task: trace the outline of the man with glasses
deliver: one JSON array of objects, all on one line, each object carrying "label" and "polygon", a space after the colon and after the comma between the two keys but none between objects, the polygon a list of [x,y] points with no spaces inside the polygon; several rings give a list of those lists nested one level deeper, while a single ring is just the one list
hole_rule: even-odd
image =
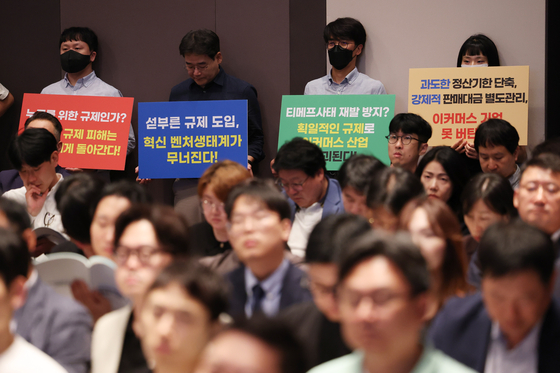
[{"label": "man with glasses", "polygon": [[344,212],[341,189],[337,180],[328,177],[325,172],[326,162],[322,150],[316,145],[302,138],[295,138],[285,143],[278,151],[273,167],[278,175],[278,182],[288,197],[292,213],[292,219],[293,225],[288,244],[293,254],[304,257],[309,235],[317,223],[326,216]]},{"label": "man with glasses", "polygon": [[328,24],[324,30],[324,39],[327,46],[329,61],[332,68],[326,76],[309,82],[305,88],[304,95],[349,94],[386,94],[385,88],[381,82],[359,72],[356,66],[358,56],[362,53],[365,46],[366,38],[366,32],[363,26],[358,20],[351,18],[340,18]]},{"label": "man with glasses", "polygon": [[[195,101],[218,100],[247,100],[248,118],[248,166],[250,170],[264,158],[263,146],[264,140],[262,129],[261,115],[256,90],[251,84],[227,74],[220,65],[223,59],[220,49],[219,37],[211,30],[202,29],[188,32],[183,38],[179,46],[179,50],[185,61],[188,74],[190,78],[173,87],[170,94],[169,101]],[[197,196],[198,179],[179,179],[174,183],[175,203],[176,210],[185,215],[190,225],[203,221]]]},{"label": "man with glasses", "polygon": [[414,173],[416,169],[420,156],[426,153],[428,146],[427,142],[432,137],[432,128],[428,122],[418,115],[410,113],[399,113],[391,121],[389,127],[389,135],[386,137],[388,141],[388,150],[391,166],[398,166],[408,170]]}]

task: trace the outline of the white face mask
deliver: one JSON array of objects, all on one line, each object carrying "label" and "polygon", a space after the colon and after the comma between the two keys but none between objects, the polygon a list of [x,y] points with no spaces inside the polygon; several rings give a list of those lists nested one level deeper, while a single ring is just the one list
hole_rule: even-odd
[{"label": "white face mask", "polygon": [[482,64],[470,65],[462,64],[461,67],[488,67],[488,64]]}]

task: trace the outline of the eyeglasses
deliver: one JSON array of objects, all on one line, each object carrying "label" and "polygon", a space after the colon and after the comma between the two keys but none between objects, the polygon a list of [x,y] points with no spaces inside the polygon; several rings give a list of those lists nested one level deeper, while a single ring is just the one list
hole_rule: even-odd
[{"label": "eyeglasses", "polygon": [[153,256],[162,252],[161,249],[148,246],[141,246],[137,249],[133,249],[122,245],[116,248],[114,253],[115,261],[118,265],[124,265],[128,260],[131,255],[135,255],[140,263],[145,266],[149,265],[151,260]]},{"label": "eyeglasses", "polygon": [[301,191],[303,188],[304,183],[308,180],[310,176],[308,176],[300,183],[286,183],[282,182],[279,178],[277,181],[277,185],[285,190],[287,190],[291,188],[298,191]]},{"label": "eyeglasses", "polygon": [[215,208],[217,212],[218,211],[221,212],[225,211],[224,208],[224,203],[222,202],[215,201],[209,199],[205,199],[201,200],[202,209],[205,210],[210,211]]},{"label": "eyeglasses", "polygon": [[409,297],[409,293],[404,292],[400,293],[389,291],[382,290],[376,291],[370,294],[364,294],[359,292],[347,290],[345,292],[344,290],[338,293],[340,297],[341,301],[349,305],[353,308],[357,308],[363,301],[367,299],[372,305],[379,309],[386,309],[390,307],[395,301]]},{"label": "eyeglasses", "polygon": [[529,182],[520,186],[520,188],[530,193],[533,193],[538,192],[539,189],[542,188],[544,193],[545,193],[550,196],[557,194],[560,190],[560,188],[557,184],[549,182],[547,183]]},{"label": "eyeglasses", "polygon": [[409,135],[398,136],[396,135],[389,135],[384,137],[388,140],[389,145],[390,144],[395,144],[397,143],[399,138],[401,138],[403,146],[404,145],[408,145],[410,144],[412,140],[419,141],[420,143],[420,140]]},{"label": "eyeglasses", "polygon": [[196,66],[190,65],[186,65],[186,69],[191,72],[197,70],[200,72],[203,72],[210,66],[206,65]]},{"label": "eyeglasses", "polygon": [[47,212],[44,216],[44,225],[45,227],[49,227],[52,223],[53,222],[56,215],[49,212]]},{"label": "eyeglasses", "polygon": [[330,49],[334,48],[338,44],[341,48],[346,49],[352,44],[353,44],[353,42],[339,41],[329,41],[327,44],[327,48]]}]

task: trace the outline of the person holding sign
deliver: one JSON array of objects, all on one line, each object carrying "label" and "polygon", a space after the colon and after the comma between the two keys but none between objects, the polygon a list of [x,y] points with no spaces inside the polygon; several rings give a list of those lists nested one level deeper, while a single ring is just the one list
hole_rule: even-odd
[{"label": "person holding sign", "polygon": [[359,72],[356,66],[358,56],[362,53],[366,40],[366,32],[362,24],[357,19],[346,17],[348,18],[340,18],[328,24],[324,30],[324,39],[327,45],[329,60],[332,68],[326,76],[309,82],[305,88],[304,95],[345,94],[386,94],[385,88],[381,82]]},{"label": "person holding sign", "polygon": [[[264,158],[263,146],[264,138],[262,130],[261,115],[256,90],[251,84],[227,74],[220,65],[223,59],[220,49],[219,35],[210,30],[190,30],[183,38],[179,47],[180,54],[184,57],[186,68],[190,78],[173,87],[168,101],[238,100],[247,100],[248,120],[248,168],[250,169]],[[201,221],[200,209],[197,194],[198,179],[179,179],[174,183],[175,203],[176,209],[185,215],[191,225]]]},{"label": "person holding sign", "polygon": [[420,116],[412,113],[399,113],[391,121],[389,127],[390,134],[386,137],[389,143],[388,148],[389,156],[391,163],[391,167],[399,166],[413,173],[415,172],[420,156],[426,153],[428,146],[427,142],[432,137],[432,129],[429,123]]}]

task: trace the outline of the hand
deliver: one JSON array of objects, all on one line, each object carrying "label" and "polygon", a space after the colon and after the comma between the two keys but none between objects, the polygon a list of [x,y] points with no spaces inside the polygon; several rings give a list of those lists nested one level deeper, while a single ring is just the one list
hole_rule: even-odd
[{"label": "hand", "polygon": [[467,156],[468,157],[472,159],[478,159],[478,154],[473,144],[467,142],[465,145],[465,152]]},{"label": "hand", "polygon": [[72,293],[75,299],[84,305],[90,312],[92,316],[94,323],[102,316],[112,310],[110,302],[97,291],[90,291],[86,283],[80,280],[75,280],[71,286]]},{"label": "hand", "polygon": [[28,211],[31,216],[36,217],[42,209],[46,200],[48,195],[48,191],[43,193],[41,191],[37,186],[31,185],[27,191],[25,195],[27,206]]},{"label": "hand", "polygon": [[451,148],[460,154],[465,153],[466,150],[465,147],[468,143],[466,139],[461,139],[451,146]]},{"label": "hand", "polygon": [[249,170],[251,177],[255,177],[254,176],[251,163],[249,162],[254,162],[255,160],[256,159],[252,156],[248,155],[248,160],[247,169]]},{"label": "hand", "polygon": [[[142,179],[137,176],[136,181],[141,184],[148,184],[153,179]],[[139,172],[139,167],[138,165],[135,169],[135,173],[138,174]]]},{"label": "hand", "polygon": [[270,167],[272,174],[274,178],[278,178],[278,174],[277,173],[273,167],[274,163],[275,163],[275,159],[272,159],[270,163]]}]

